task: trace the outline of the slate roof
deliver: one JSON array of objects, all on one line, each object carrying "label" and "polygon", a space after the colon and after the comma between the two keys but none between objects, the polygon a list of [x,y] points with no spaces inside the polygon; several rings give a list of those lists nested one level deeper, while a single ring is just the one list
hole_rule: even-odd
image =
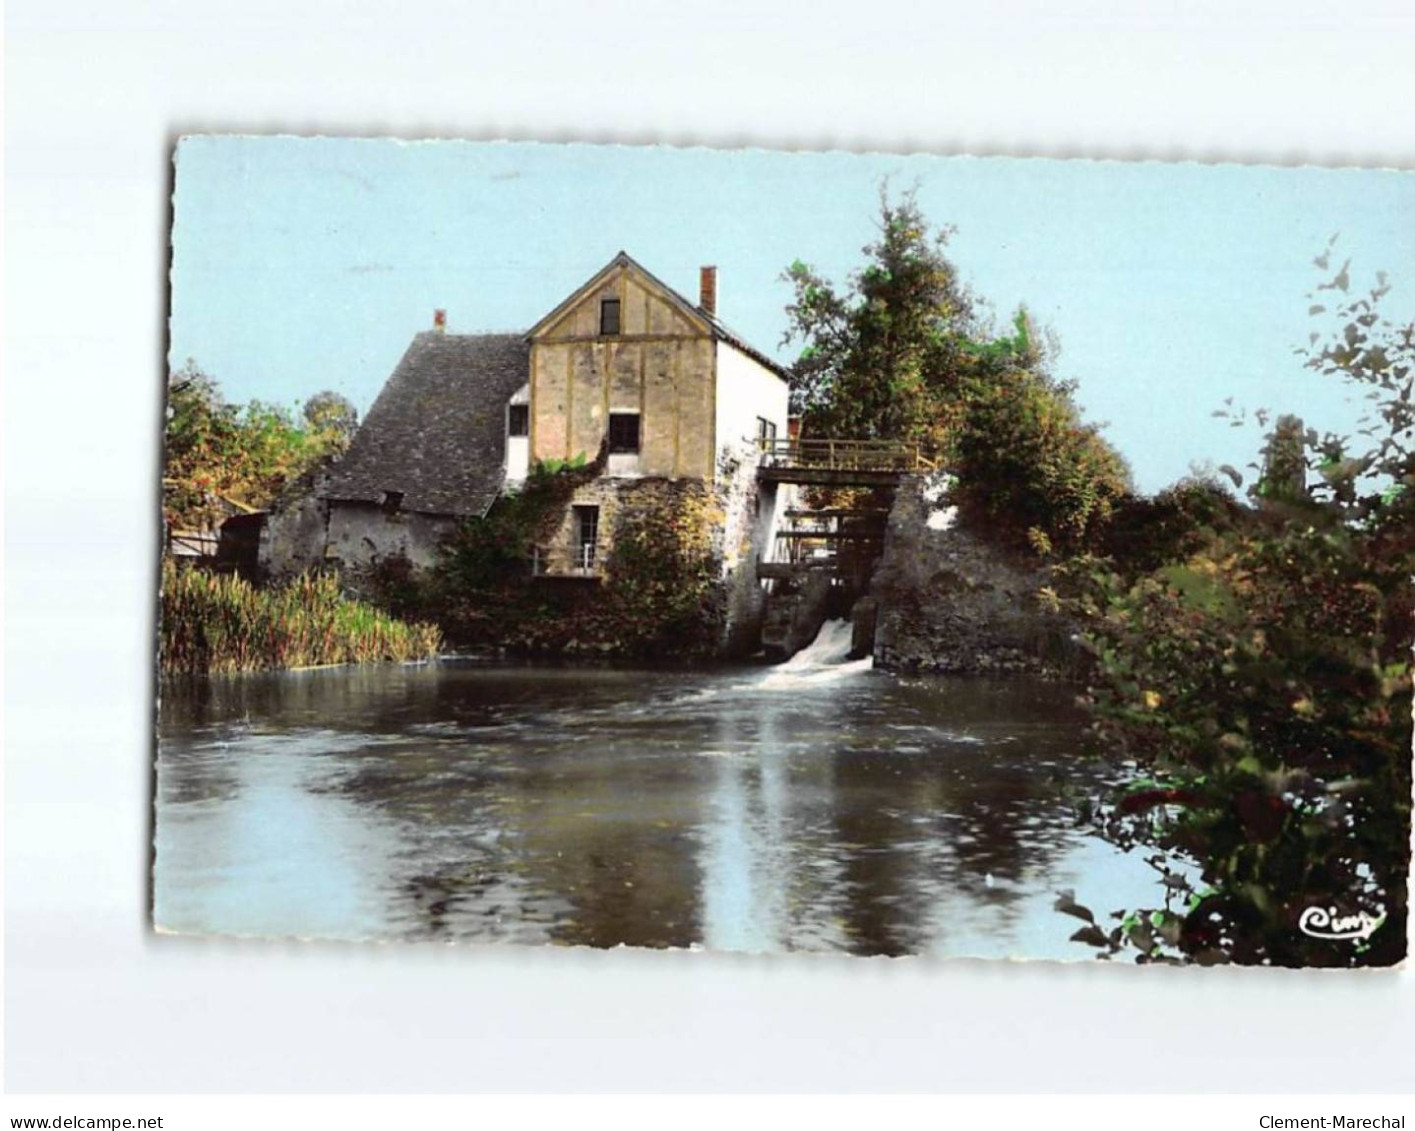
[{"label": "slate roof", "polygon": [[503,483],[505,448],[505,409],[510,397],[529,380],[529,345],[523,334],[454,335],[432,331],[417,334],[374,404],[321,494],[326,498],[379,503],[385,491],[402,491],[404,510],[464,516],[485,514]]}]

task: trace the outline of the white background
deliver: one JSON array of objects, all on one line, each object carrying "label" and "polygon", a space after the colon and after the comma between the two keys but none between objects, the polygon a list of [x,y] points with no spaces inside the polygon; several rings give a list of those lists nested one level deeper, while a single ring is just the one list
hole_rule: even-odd
[{"label": "white background", "polygon": [[711,4],[344,3],[12,0],[6,15],[5,401],[6,1081],[10,1091],[462,1091],[483,1089],[1412,1090],[1415,1082],[1415,981],[1409,973],[1349,975],[610,952],[291,945],[154,938],[144,925],[152,712],[151,635],[170,147],[178,132],[235,130],[1124,157],[1415,166],[1415,29],[1409,3],[1045,3]]}]

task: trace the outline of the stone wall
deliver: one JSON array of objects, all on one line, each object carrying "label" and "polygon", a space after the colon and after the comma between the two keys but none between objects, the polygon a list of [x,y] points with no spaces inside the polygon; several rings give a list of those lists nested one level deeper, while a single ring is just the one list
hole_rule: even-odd
[{"label": "stone wall", "polygon": [[1048,582],[1044,571],[1005,553],[957,524],[957,510],[948,504],[945,483],[927,484],[922,477],[908,477],[900,486],[889,519],[883,555],[870,589],[878,604],[873,653],[878,667],[894,670],[981,674],[1015,671],[1060,672],[1069,661],[1071,631],[1066,622],[1040,609],[1034,595]]},{"label": "stone wall", "polygon": [[354,574],[363,573],[389,558],[406,557],[416,568],[425,569],[436,563],[439,545],[455,528],[457,520],[449,516],[431,515],[415,512],[387,512],[378,505],[334,500],[327,504],[329,510],[325,559],[327,563]]},{"label": "stone wall", "polygon": [[278,580],[317,568],[323,564],[328,521],[328,503],[318,495],[327,482],[328,472],[321,471],[308,480],[297,483],[272,507],[261,535],[259,558],[261,569],[269,577]]},{"label": "stone wall", "polygon": [[321,483],[290,496],[272,508],[261,534],[260,563],[263,574],[276,581],[315,569],[335,566],[355,578],[388,558],[404,556],[418,568],[428,568],[436,562],[441,541],[456,527],[456,518],[405,511],[389,512],[376,504],[320,498]]},{"label": "stone wall", "polygon": [[[694,478],[645,477],[627,478],[604,476],[576,488],[555,531],[542,547],[542,570],[548,576],[604,576],[618,523],[627,508],[668,506],[687,495],[709,492],[712,546],[722,565],[721,583],[724,602],[723,652],[735,656],[751,655],[760,649],[764,589],[756,574],[756,562],[774,537],[778,516],[778,498],[791,490],[759,485],[753,453],[745,446],[720,452],[716,486]],[[597,550],[593,570],[577,569],[575,506],[599,507]]]}]

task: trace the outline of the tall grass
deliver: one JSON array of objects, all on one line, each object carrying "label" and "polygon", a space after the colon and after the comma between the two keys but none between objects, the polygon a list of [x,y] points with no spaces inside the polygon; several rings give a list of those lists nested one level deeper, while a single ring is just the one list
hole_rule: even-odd
[{"label": "tall grass", "polygon": [[224,673],[383,660],[403,661],[430,658],[441,648],[441,634],[436,625],[398,621],[367,604],[342,597],[336,577],[304,575],[276,588],[258,589],[235,575],[222,575],[191,568],[178,568],[169,560],[163,562],[161,598],[161,666],[164,673]]}]

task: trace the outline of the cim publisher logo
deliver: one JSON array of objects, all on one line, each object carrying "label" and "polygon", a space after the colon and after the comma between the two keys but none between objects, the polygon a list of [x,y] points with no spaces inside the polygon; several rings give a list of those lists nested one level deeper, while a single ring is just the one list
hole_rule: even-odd
[{"label": "cim publisher logo", "polygon": [[1344,915],[1337,907],[1312,906],[1305,909],[1299,918],[1298,925],[1301,931],[1311,937],[1330,940],[1367,940],[1386,921],[1385,913],[1375,916],[1363,911]]}]

